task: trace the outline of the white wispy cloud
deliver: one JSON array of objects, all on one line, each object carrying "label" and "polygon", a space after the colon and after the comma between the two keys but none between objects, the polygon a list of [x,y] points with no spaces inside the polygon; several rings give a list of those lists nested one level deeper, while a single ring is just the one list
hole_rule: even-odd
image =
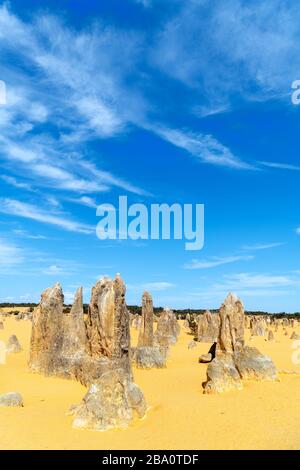
[{"label": "white wispy cloud", "polygon": [[282,170],[296,171],[300,171],[300,166],[295,165],[286,163],[268,162],[264,161],[260,161],[259,163],[264,166],[267,167]]},{"label": "white wispy cloud", "polygon": [[243,246],[243,248],[244,250],[253,251],[265,250],[274,248],[282,246],[286,244],[287,243],[281,242],[277,242],[273,243],[257,244],[251,245],[247,245]]},{"label": "white wispy cloud", "polygon": [[12,232],[16,235],[21,238],[24,238],[36,240],[43,240],[47,239],[47,237],[42,235],[36,234],[31,234],[24,230],[20,229],[14,229]]},{"label": "white wispy cloud", "polygon": [[19,189],[23,189],[29,191],[33,191],[33,189],[31,185],[30,184],[18,181],[15,177],[7,175],[1,175],[0,178],[8,184],[13,186]]},{"label": "white wispy cloud", "polygon": [[[143,104],[134,88],[127,87],[125,78],[132,73],[138,47],[138,38],[135,34],[117,30],[99,23],[81,32],[69,29],[58,17],[47,15],[39,15],[30,22],[24,22],[13,13],[5,3],[0,7],[0,50],[19,57],[19,63],[27,64],[28,68],[11,67],[3,62],[0,66],[1,76],[5,77],[8,84],[7,90],[7,105],[0,109],[1,134],[0,139],[0,156],[10,171],[15,172],[20,181],[10,180],[11,184],[23,184],[22,178],[29,180],[24,183],[36,187],[41,186],[83,194],[105,191],[113,187],[117,187],[142,194],[143,190],[107,171],[101,171],[92,161],[90,168],[79,165],[79,160],[88,161],[84,147],[93,139],[108,138],[123,132],[133,117],[142,113]],[[45,131],[43,127],[45,123],[52,126],[54,132]],[[123,54],[119,54],[119,43],[125,45]],[[36,80],[32,80],[33,69]]]},{"label": "white wispy cloud", "polygon": [[164,291],[171,288],[175,287],[175,285],[174,284],[169,282],[162,281],[160,282],[153,282],[142,284],[141,288],[144,290],[155,291]]},{"label": "white wispy cloud", "polygon": [[21,248],[11,243],[6,241],[7,240],[0,239],[0,266],[6,268],[14,266],[19,264],[23,262],[24,260],[24,254]]},{"label": "white wispy cloud", "polygon": [[226,289],[233,289],[238,290],[246,288],[259,288],[257,289],[266,288],[275,288],[284,287],[296,285],[300,284],[299,278],[293,278],[290,276],[284,275],[280,275],[264,273],[241,273],[229,275],[224,276],[224,281],[221,285],[216,284],[215,287],[219,289],[221,288]]},{"label": "white wispy cloud", "polygon": [[250,100],[263,100],[286,95],[287,88],[298,75],[300,60],[298,56],[298,45],[300,33],[299,18],[299,11],[295,2],[289,1],[275,0],[271,3],[267,1],[244,2],[240,0],[214,1],[205,0],[201,1],[188,0],[180,3],[159,33],[152,52],[152,59],[155,65],[160,67],[166,74],[194,90],[200,105],[211,109],[230,107],[237,95]]},{"label": "white wispy cloud", "polygon": [[190,263],[186,263],[184,266],[185,269],[204,269],[216,267],[222,265],[236,262],[241,261],[248,261],[253,259],[254,257],[250,255],[246,256],[240,255],[236,256],[220,257],[213,257],[209,260],[205,260],[193,259]]},{"label": "white wispy cloud", "polygon": [[92,208],[97,208],[98,205],[95,199],[88,196],[82,196],[78,198],[67,198],[68,201],[73,203],[85,206]]},{"label": "white wispy cloud", "polygon": [[202,161],[206,163],[240,169],[253,169],[256,167],[243,161],[233,154],[230,150],[211,135],[197,134],[191,132],[156,126],[152,126],[152,130],[161,137],[173,145],[186,151],[193,156],[198,158]]},{"label": "white wispy cloud", "polygon": [[175,284],[165,281],[156,281],[158,282],[153,282],[138,284],[128,284],[126,288],[130,291],[140,292],[144,291],[155,292],[161,292],[176,287]]},{"label": "white wispy cloud", "polygon": [[205,286],[205,288],[197,288],[186,293],[187,297],[195,299],[202,303],[202,307],[218,308],[229,292],[233,292],[243,300],[245,298],[247,307],[248,302],[252,303],[252,298],[257,297],[267,299],[275,297],[284,298],[284,296],[296,296],[300,286],[300,278],[297,273],[279,274],[267,273],[243,272],[229,275],[223,275],[220,281]]},{"label": "white wispy cloud", "polygon": [[57,276],[59,275],[63,275],[67,273],[65,269],[63,267],[55,265],[50,265],[50,266],[42,270],[43,274],[49,275],[53,275]]},{"label": "white wispy cloud", "polygon": [[49,211],[44,210],[34,205],[22,202],[17,200],[6,198],[2,198],[0,201],[0,212],[1,212],[10,216],[15,216],[29,219],[48,224],[57,226],[63,229],[68,231],[89,234],[94,232],[94,228],[86,224],[83,224],[70,219],[63,215],[57,215],[53,214]]}]

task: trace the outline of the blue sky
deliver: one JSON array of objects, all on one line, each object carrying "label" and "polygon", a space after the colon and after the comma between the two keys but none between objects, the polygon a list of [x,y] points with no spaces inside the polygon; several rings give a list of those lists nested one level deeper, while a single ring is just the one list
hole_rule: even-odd
[{"label": "blue sky", "polygon": [[[100,276],[120,272],[127,285],[127,303],[139,303],[144,288],[151,291],[156,305],[175,307],[217,308],[229,290],[242,297],[247,309],[291,312],[300,310],[300,269],[299,154],[300,108],[291,103],[291,83],[300,77],[300,11],[294,1],[190,0],[32,1],[0,2],[0,79],[6,82],[8,103],[0,108],[0,151],[1,169],[0,222],[0,301],[38,301],[42,290],[58,281],[62,283],[67,303],[71,301],[76,288],[82,284],[88,302],[91,287]],[[199,252],[185,251],[183,241],[99,241],[95,233],[97,204],[116,203],[120,195],[127,195],[129,203],[205,203],[205,247]]]}]

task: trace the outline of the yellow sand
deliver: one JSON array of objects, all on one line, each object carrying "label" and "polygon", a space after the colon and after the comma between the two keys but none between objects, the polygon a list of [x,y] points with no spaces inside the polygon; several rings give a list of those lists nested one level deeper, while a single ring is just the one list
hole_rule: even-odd
[{"label": "yellow sand", "polygon": [[[142,388],[150,408],[145,419],[133,423],[126,431],[93,432],[72,429],[72,417],[65,415],[71,404],[79,403],[85,393],[85,388],[76,382],[53,378],[46,378],[29,372],[27,366],[31,322],[6,319],[4,330],[0,330],[0,340],[7,340],[10,334],[16,334],[24,348],[24,352],[9,356],[6,365],[0,365],[0,392],[19,391],[24,399],[24,408],[0,408],[0,449],[242,449],[249,448],[296,449],[300,447],[300,375],[281,375],[281,383],[264,383],[250,382],[244,385],[244,390],[216,396],[203,395],[201,385],[206,376],[206,365],[197,363],[199,355],[207,351],[209,345],[198,342],[196,348],[188,350],[187,345],[192,338],[182,329],[179,341],[172,349],[167,369],[146,371],[134,369],[135,381]],[[249,344],[258,347],[262,352],[271,355],[279,369],[295,370],[300,374],[300,367],[291,362],[292,342],[289,338],[292,330],[288,328],[289,336],[284,336],[282,331],[276,334],[276,343],[270,343],[259,337]],[[133,344],[136,338],[136,331],[133,331]]]}]

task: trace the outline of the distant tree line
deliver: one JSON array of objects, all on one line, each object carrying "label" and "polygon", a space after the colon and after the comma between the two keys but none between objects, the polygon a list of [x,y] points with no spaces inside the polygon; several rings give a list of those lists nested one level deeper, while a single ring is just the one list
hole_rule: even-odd
[{"label": "distant tree line", "polygon": [[[300,312],[288,313],[286,312],[274,313],[262,311],[245,311],[245,315],[258,315],[273,316],[277,318],[282,318],[286,317],[291,318],[300,319]],[[10,308],[12,309],[11,313],[18,313],[18,308],[23,307],[27,307],[32,311],[39,304],[33,303],[0,303],[0,308]],[[173,309],[173,311],[177,317],[185,318],[187,314],[192,315],[199,315],[204,313],[207,309]],[[141,315],[142,311],[141,306],[133,305],[132,306],[128,306],[128,310],[133,314]],[[154,312],[157,316],[163,311],[163,307],[154,307]],[[69,313],[71,309],[72,304],[64,304],[64,312]],[[84,313],[87,313],[88,309],[88,304],[84,304]],[[213,313],[217,313],[218,312],[217,308],[209,311]]]}]

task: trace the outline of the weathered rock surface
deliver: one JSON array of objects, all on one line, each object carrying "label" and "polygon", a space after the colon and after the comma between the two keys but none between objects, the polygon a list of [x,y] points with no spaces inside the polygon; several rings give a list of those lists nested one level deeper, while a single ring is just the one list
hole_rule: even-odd
[{"label": "weathered rock surface", "polygon": [[264,336],[266,335],[267,327],[266,322],[264,318],[253,318],[251,325],[251,332],[252,336]]},{"label": "weathered rock surface", "polygon": [[207,354],[202,354],[199,358],[199,363],[210,363],[213,359],[213,355],[210,353],[205,353]]},{"label": "weathered rock surface", "polygon": [[153,316],[154,318],[153,307],[153,301],[151,296],[148,292],[144,292],[142,299],[142,314],[137,347],[153,347],[154,343],[154,329],[153,325],[154,321]]},{"label": "weathered rock surface", "polygon": [[278,379],[276,369],[274,364],[271,358],[260,353],[257,348],[246,346],[241,350],[234,354],[234,363],[242,379],[246,380],[253,379],[251,380],[270,381],[274,381]]},{"label": "weathered rock surface", "polygon": [[33,313],[33,322],[30,349],[29,365],[32,370],[47,375],[55,374],[57,370],[57,364],[63,344],[63,309],[64,297],[60,283],[51,288],[47,288],[42,294],[40,303]]},{"label": "weathered rock surface", "polygon": [[3,407],[23,407],[23,399],[20,393],[16,392],[11,392],[4,394],[0,395],[0,406]]},{"label": "weathered rock surface", "polygon": [[211,343],[216,342],[219,334],[220,320],[219,314],[213,314],[207,310],[203,315],[199,315],[197,332],[197,340],[200,342],[206,342]]},{"label": "weathered rock surface", "polygon": [[13,336],[10,336],[7,344],[6,351],[8,354],[13,353],[18,353],[22,351],[22,348],[20,344],[16,335],[11,335]]},{"label": "weathered rock surface", "polygon": [[157,347],[153,346],[154,347],[140,347],[135,349],[133,355],[133,359],[135,363],[138,368],[148,369],[155,368],[162,368],[166,366],[166,357],[163,351]]},{"label": "weathered rock surface", "polygon": [[126,372],[122,369],[117,369],[105,373],[94,383],[91,386],[80,405],[71,410],[74,415],[73,427],[76,428],[104,431],[111,428],[126,428],[135,417],[141,418],[145,416],[146,410],[146,404],[143,394],[137,385],[131,382]]},{"label": "weathered rock surface", "polygon": [[217,340],[216,355],[219,355],[223,353],[229,353],[231,354],[236,351],[241,349],[244,345],[244,308],[242,303],[234,294],[230,293],[225,300],[220,309],[220,326],[219,335]]},{"label": "weathered rock surface", "polygon": [[144,292],[142,299],[142,312],[141,321],[139,329],[138,344],[134,351],[133,360],[138,368],[150,369],[151,368],[161,368],[166,366],[166,356],[165,351],[158,346],[154,344],[154,334],[153,327],[154,323],[153,304],[152,297],[148,292]]},{"label": "weathered rock surface", "polygon": [[234,294],[229,294],[220,309],[220,329],[215,351],[215,357],[209,365],[207,371],[207,380],[203,385],[204,393],[219,393],[235,389],[242,389],[242,379],[269,380],[277,380],[277,372],[274,364],[271,358],[262,354],[255,348],[245,346],[244,337],[244,308],[242,303]]},{"label": "weathered rock surface", "polygon": [[171,310],[165,309],[161,314],[157,324],[157,329],[154,336],[155,344],[162,348],[167,348],[171,345],[176,343],[180,332],[180,327],[177,321],[176,316]]},{"label": "weathered rock surface", "polygon": [[210,394],[221,393],[236,389],[242,389],[242,382],[239,374],[236,368],[231,354],[224,354],[221,356],[217,357],[208,365],[207,372],[207,382],[203,384],[205,394]]},{"label": "weathered rock surface", "polygon": [[125,299],[126,288],[124,283],[118,274],[114,280],[104,278],[97,282],[92,291],[92,295],[87,317],[87,337],[88,345],[91,357],[95,359],[101,359],[104,369],[112,369],[121,368],[125,370],[131,375],[130,344],[130,337],[129,314],[126,304]]},{"label": "weathered rock surface", "polygon": [[274,335],[272,330],[269,330],[268,333],[268,341],[273,341],[275,340]]},{"label": "weathered rock surface", "polygon": [[92,290],[92,296],[85,325],[82,298],[82,287],[77,290],[72,308],[70,313],[63,313],[64,296],[60,285],[56,284],[53,288],[48,288],[43,292],[39,306],[34,312],[29,365],[32,370],[48,375],[55,375],[67,378],[74,378],[86,385],[91,383],[106,371],[117,368],[124,368],[131,376],[129,322],[129,315],[125,301],[125,286],[119,275],[113,280],[105,278],[98,281]]}]

